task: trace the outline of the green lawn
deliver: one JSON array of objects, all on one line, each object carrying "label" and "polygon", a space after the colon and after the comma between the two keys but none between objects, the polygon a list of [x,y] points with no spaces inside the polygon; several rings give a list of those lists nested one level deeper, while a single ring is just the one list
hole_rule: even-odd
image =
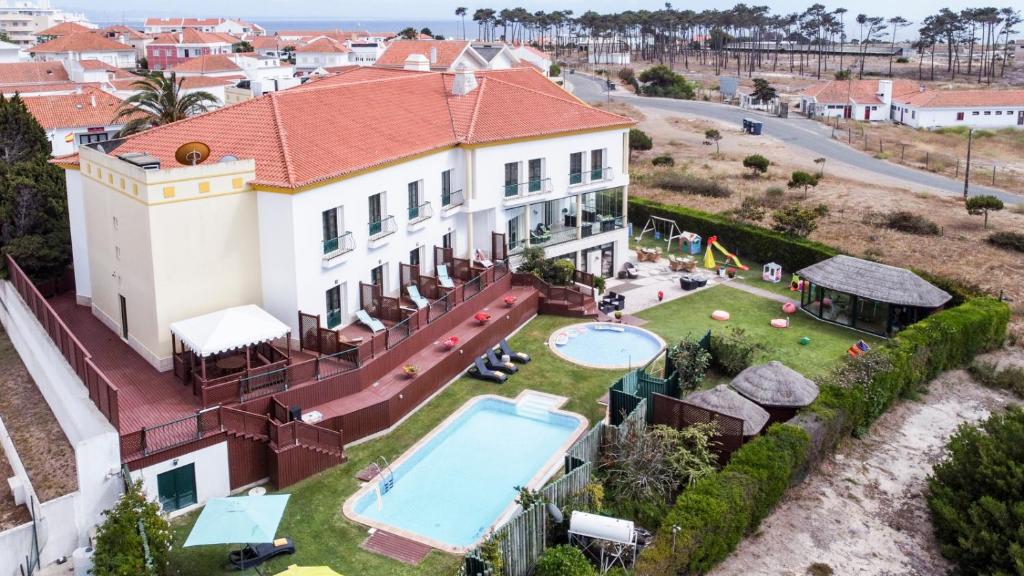
[{"label": "green lawn", "polygon": [[[534,360],[501,386],[461,377],[390,434],[346,450],[350,461],[284,490],[292,495],[278,534],[293,537],[297,547],[297,554],[270,563],[264,573],[274,574],[292,564],[330,566],[345,576],[412,575],[446,576],[456,570],[459,558],[434,551],[418,566],[408,566],[365,551],[358,546],[366,538],[366,527],[346,520],[341,510],[345,499],[359,489],[354,474],[382,455],[392,461],[469,399],[477,395],[490,393],[513,397],[527,388],[570,397],[565,409],[585,415],[593,423],[604,418],[605,408],[596,402],[623,372],[586,369],[554,357],[544,342],[558,328],[580,320],[552,316],[537,316],[509,341],[514,349],[529,353]],[[863,336],[796,314],[791,328],[781,331],[768,326],[769,319],[781,316],[780,304],[727,287],[716,287],[644,311],[637,315],[649,322],[644,326],[662,336],[670,344],[689,334],[701,335],[710,328],[719,329],[723,326],[708,317],[713,309],[730,310],[733,324],[740,325],[767,346],[763,359],[778,359],[811,377],[824,373],[841,358],[849,346]],[[175,549],[172,554],[173,573],[188,576],[235,573],[225,568],[228,547],[180,548],[196,517],[195,513],[174,521]],[[800,346],[797,340],[806,335],[812,339],[809,346]],[[727,382],[726,378],[714,377],[710,382]]]},{"label": "green lawn", "polygon": [[[361,549],[359,545],[366,537],[366,527],[347,520],[341,510],[345,499],[359,489],[354,474],[382,455],[392,461],[472,397],[489,393],[513,397],[526,388],[571,397],[565,409],[584,415],[593,423],[604,418],[605,410],[597,401],[622,372],[588,369],[567,363],[551,354],[545,343],[549,335],[560,327],[580,320],[551,316],[538,316],[509,341],[514,349],[530,354],[533,360],[501,386],[464,377],[455,382],[395,430],[381,438],[347,449],[348,462],[283,490],[292,495],[278,534],[293,537],[297,548],[296,554],[269,563],[263,573],[272,574],[284,570],[289,564],[330,566],[345,576],[383,575],[417,575],[446,576],[454,572],[460,561],[457,557],[434,551],[418,566],[409,566]],[[229,547],[214,546],[180,549],[197,515],[193,514],[174,521],[175,549],[172,555],[173,573],[190,576],[237,573],[225,567]]]},{"label": "green lawn", "polygon": [[[778,360],[811,378],[823,375],[845,355],[847,348],[862,338],[871,345],[877,344],[879,340],[850,330],[815,320],[800,312],[791,316],[791,326],[786,329],[777,329],[770,326],[770,319],[784,317],[779,303],[765,299],[725,286],[717,286],[635,314],[648,322],[643,327],[657,333],[671,344],[689,335],[700,338],[707,330],[723,330],[728,324],[740,327],[764,346],[760,361]],[[732,318],[727,322],[718,322],[710,318],[710,314],[717,309],[727,310]],[[803,336],[810,337],[810,345],[804,346],[798,343]]]}]

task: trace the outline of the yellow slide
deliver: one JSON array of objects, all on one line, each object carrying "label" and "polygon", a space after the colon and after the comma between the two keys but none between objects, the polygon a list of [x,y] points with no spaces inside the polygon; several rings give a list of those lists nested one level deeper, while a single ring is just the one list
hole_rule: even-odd
[{"label": "yellow slide", "polygon": [[735,267],[745,271],[750,268],[743,264],[738,258],[723,247],[717,240],[717,236],[711,236],[707,242],[707,250],[704,259],[704,266],[708,269],[714,269],[718,267],[713,253],[712,248],[719,250],[725,256],[727,260],[731,260]]}]

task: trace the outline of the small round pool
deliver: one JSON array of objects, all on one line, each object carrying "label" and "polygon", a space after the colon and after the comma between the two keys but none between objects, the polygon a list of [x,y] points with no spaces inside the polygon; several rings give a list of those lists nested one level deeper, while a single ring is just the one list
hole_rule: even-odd
[{"label": "small round pool", "polygon": [[625,369],[644,365],[659,354],[665,347],[665,341],[652,332],[638,327],[619,324],[594,322],[563,327],[551,334],[548,343],[553,353],[568,361],[592,368],[607,369]]}]

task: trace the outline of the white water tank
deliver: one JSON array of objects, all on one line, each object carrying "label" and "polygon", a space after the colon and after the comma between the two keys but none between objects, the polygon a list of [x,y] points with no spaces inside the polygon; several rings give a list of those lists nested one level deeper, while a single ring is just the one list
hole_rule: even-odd
[{"label": "white water tank", "polygon": [[573,511],[571,516],[569,533],[576,535],[618,543],[629,544],[634,543],[634,523],[630,521],[577,511]]},{"label": "white water tank", "polygon": [[93,557],[94,549],[91,547],[82,547],[74,550],[72,556],[74,571],[74,576],[89,576],[93,567]]}]

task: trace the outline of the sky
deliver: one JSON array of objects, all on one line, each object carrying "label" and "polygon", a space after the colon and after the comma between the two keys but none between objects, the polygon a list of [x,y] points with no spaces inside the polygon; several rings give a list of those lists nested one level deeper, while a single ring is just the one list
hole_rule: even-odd
[{"label": "sky", "polygon": [[[517,0],[480,2],[437,0],[375,0],[371,2],[354,2],[350,0],[255,0],[243,3],[238,0],[176,0],[172,3],[141,0],[50,0],[53,5],[67,10],[84,11],[94,20],[116,19],[122,16],[132,19],[147,16],[212,16],[291,19],[299,18],[376,19],[393,21],[404,18],[420,20],[453,20],[456,6],[468,6],[470,15],[478,7],[500,8],[521,6],[531,11],[571,9],[578,15],[589,9],[601,12],[647,9],[654,10],[663,7],[665,0]],[[956,10],[986,3],[979,0],[968,2],[956,0],[941,2],[930,0],[903,0],[897,3],[890,0],[851,0],[844,2],[823,2],[829,10],[844,5],[852,14],[863,13],[888,17],[900,15],[916,23],[943,6]],[[747,4],[766,4],[776,13],[802,12],[814,0],[749,0]],[[733,1],[695,0],[676,0],[673,4],[678,9],[686,8],[696,10],[732,5]],[[996,6],[1019,5],[1020,0],[991,0]]]}]

